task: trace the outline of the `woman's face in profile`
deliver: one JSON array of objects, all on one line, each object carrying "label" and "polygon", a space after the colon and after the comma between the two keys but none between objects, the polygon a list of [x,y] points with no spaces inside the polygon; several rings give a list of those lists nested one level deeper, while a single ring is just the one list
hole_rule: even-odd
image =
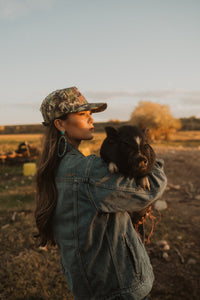
[{"label": "woman's face in profile", "polygon": [[91,116],[91,111],[83,111],[81,112],[73,113],[69,113],[67,119],[63,121],[62,122],[64,128],[67,136],[68,137],[72,144],[76,145],[77,142],[83,140],[89,140],[93,138],[94,127],[93,123],[94,121],[92,117]]}]

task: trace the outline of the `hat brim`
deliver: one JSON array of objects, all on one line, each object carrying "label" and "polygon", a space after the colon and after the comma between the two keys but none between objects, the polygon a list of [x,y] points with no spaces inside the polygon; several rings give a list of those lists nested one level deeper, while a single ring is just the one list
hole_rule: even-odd
[{"label": "hat brim", "polygon": [[86,105],[84,104],[83,106],[79,106],[79,111],[82,111],[91,110],[92,113],[95,113],[104,111],[107,107],[107,103],[87,103]]}]

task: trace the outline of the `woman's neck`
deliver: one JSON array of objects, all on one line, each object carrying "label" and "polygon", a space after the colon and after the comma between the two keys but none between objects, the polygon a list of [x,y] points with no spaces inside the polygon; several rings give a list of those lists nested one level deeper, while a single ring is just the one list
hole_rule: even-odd
[{"label": "woman's neck", "polygon": [[74,146],[78,149],[81,142],[81,140],[73,139],[69,139],[67,136],[66,139],[67,137],[67,142],[68,142]]}]

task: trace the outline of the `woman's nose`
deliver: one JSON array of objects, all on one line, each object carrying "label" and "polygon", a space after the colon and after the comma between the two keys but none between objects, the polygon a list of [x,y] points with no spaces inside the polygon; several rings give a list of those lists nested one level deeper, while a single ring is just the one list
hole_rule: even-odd
[{"label": "woman's nose", "polygon": [[90,114],[90,116],[88,122],[90,123],[94,123],[94,120]]}]

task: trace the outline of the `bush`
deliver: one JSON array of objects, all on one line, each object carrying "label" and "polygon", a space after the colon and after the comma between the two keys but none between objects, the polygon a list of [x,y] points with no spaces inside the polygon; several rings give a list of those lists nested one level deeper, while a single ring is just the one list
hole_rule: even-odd
[{"label": "bush", "polygon": [[181,123],[179,119],[176,119],[171,115],[170,110],[168,105],[163,105],[149,101],[140,101],[138,105],[132,113],[131,116],[129,123],[133,125],[136,125],[142,129],[148,128],[149,130],[149,136],[151,140],[156,140],[163,139],[167,140],[170,138],[170,134],[181,128]]}]

